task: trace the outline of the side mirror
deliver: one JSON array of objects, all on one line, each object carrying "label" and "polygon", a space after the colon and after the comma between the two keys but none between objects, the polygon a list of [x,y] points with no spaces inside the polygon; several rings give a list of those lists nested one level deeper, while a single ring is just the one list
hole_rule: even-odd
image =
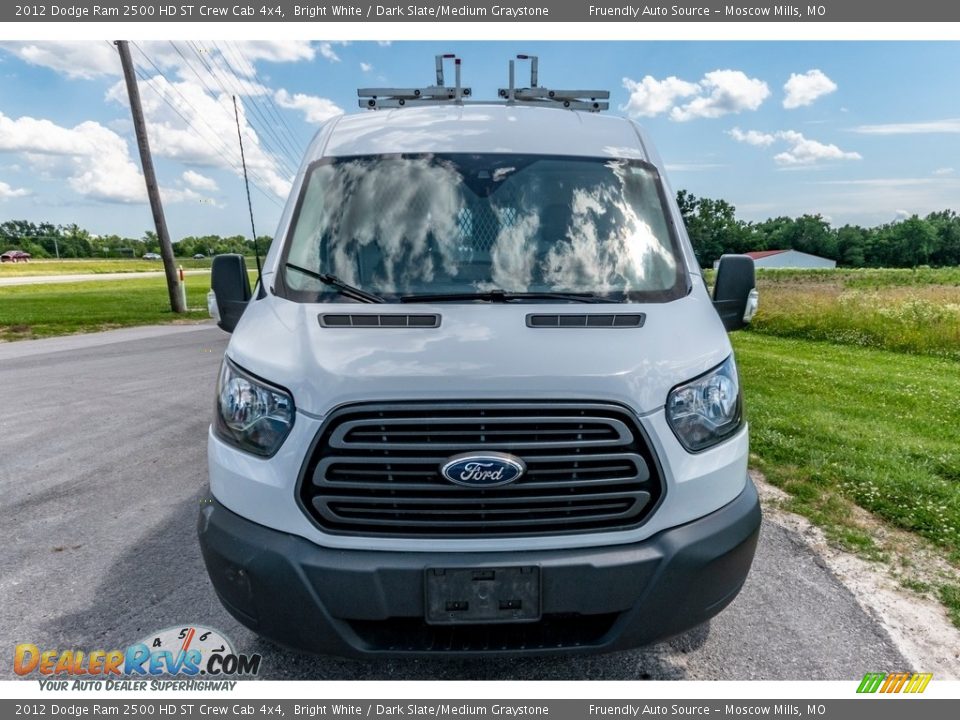
[{"label": "side mirror", "polygon": [[226,254],[213,257],[211,276],[211,287],[215,295],[219,315],[218,326],[227,332],[233,332],[243,313],[252,294],[244,258],[239,254]]},{"label": "side mirror", "polygon": [[719,261],[713,293],[713,303],[727,331],[739,330],[747,325],[752,319],[758,307],[758,296],[755,285],[755,274],[754,259],[745,255],[723,255]]}]

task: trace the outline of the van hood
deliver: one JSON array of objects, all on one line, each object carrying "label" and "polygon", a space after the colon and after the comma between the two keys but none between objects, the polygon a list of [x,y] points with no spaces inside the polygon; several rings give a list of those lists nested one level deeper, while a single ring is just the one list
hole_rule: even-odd
[{"label": "van hood", "polygon": [[[232,337],[226,353],[232,361],[253,374],[291,391],[298,411],[318,417],[345,403],[400,400],[550,399],[601,400],[623,403],[641,415],[662,407],[671,388],[716,366],[731,353],[730,343],[704,290],[695,290],[684,299],[662,304],[569,304],[440,303],[433,305],[412,304],[296,303],[272,296],[250,303]],[[604,314],[645,313],[642,328],[528,328],[527,314]],[[328,313],[371,314],[439,314],[441,324],[435,328],[352,327],[322,327],[318,316]]]}]

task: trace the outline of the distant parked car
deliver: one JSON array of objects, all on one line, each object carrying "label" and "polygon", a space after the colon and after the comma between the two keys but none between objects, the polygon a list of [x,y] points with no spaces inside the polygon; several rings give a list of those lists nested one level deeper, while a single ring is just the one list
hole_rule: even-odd
[{"label": "distant parked car", "polygon": [[197,260],[201,260],[206,258],[207,257],[203,254],[201,253],[197,253],[193,255],[193,259]]},{"label": "distant parked car", "polygon": [[0,262],[28,262],[32,255],[24,251],[16,250],[10,250],[0,255]]},{"label": "distant parked car", "polygon": [[162,259],[160,254],[156,253],[148,252],[150,253],[145,253],[142,257],[142,259],[147,260],[160,260]]}]

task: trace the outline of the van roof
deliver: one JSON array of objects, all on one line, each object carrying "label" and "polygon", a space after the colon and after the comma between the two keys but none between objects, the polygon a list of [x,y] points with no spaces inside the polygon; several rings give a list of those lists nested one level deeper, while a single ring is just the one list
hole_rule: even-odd
[{"label": "van roof", "polygon": [[519,153],[600,157],[628,157],[648,160],[637,126],[625,118],[588,112],[516,105],[479,104],[459,105],[447,105],[372,111],[340,117],[333,122],[325,143],[321,143],[322,156],[333,157],[403,153]]}]

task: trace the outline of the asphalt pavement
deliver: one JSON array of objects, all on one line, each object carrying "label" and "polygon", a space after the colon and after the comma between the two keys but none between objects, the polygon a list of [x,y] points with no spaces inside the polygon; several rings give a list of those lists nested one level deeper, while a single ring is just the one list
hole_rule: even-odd
[{"label": "asphalt pavement", "polygon": [[5,543],[0,559],[0,678],[13,678],[12,652],[16,643],[31,642],[43,648],[119,649],[159,629],[191,623],[220,629],[242,653],[262,653],[261,676],[271,679],[628,679],[767,680],[860,679],[864,673],[911,669],[875,618],[867,614],[796,533],[765,520],[753,569],[739,598],[705,628],[674,641],[634,651],[606,655],[471,661],[429,660],[357,661],[298,654],[263,641],[234,621],[220,605],[207,578],[194,532],[199,503],[207,494],[205,440],[213,406],[213,387],[228,336],[210,325],[119,330],[94,335],[0,344],[0,513]]}]

